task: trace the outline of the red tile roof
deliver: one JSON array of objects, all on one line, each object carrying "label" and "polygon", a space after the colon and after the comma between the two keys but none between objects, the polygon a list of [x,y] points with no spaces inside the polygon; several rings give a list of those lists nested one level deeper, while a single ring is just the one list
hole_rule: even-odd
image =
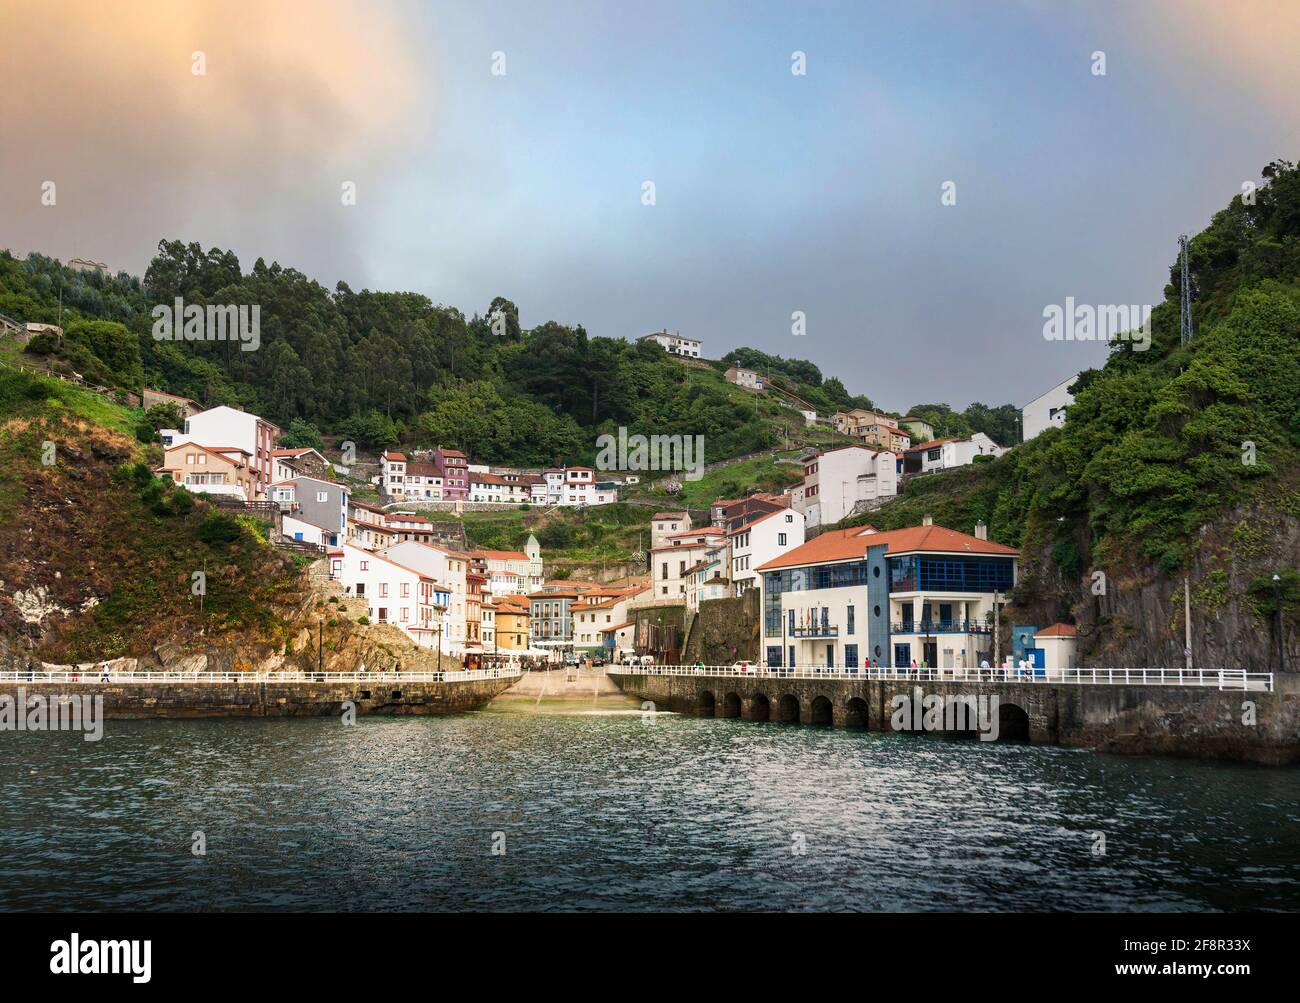
[{"label": "red tile roof", "polygon": [[385,451],[382,455],[382,459],[390,461],[401,462],[405,462],[407,458],[405,455],[399,452],[389,451]]},{"label": "red tile roof", "polygon": [[760,566],[760,571],[846,560],[862,559],[868,547],[886,544],[890,555],[923,552],[1017,556],[1019,552],[1014,548],[932,524],[882,532],[871,532],[869,527],[857,527],[824,533],[807,543]]},{"label": "red tile roof", "polygon": [[1073,625],[1058,622],[1035,633],[1034,637],[1077,637],[1077,628]]}]

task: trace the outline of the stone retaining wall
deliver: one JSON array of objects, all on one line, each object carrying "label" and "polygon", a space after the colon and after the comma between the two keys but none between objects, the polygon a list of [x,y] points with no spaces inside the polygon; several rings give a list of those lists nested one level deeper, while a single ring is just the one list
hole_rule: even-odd
[{"label": "stone retaining wall", "polygon": [[656,709],[696,715],[764,720],[764,698],[768,720],[778,721],[781,697],[789,695],[798,701],[799,722],[813,724],[813,702],[820,696],[829,700],[833,725],[861,725],[871,730],[891,730],[892,698],[921,690],[924,695],[997,695],[1000,704],[1017,706],[1028,715],[1029,740],[1124,754],[1155,754],[1282,765],[1300,762],[1300,693],[1224,690],[1197,687],[1019,683],[979,683],[833,680],[691,676],[613,675],[614,682],[630,695],[655,704]]},{"label": "stone retaining wall", "polygon": [[480,709],[516,681],[512,678],[445,682],[404,682],[387,673],[385,679],[356,683],[255,682],[243,683],[58,683],[28,682],[0,685],[0,693],[16,701],[20,687],[27,699],[39,694],[51,699],[76,694],[86,697],[103,696],[106,719],[331,716],[341,714],[345,701],[353,701],[358,715],[441,715]]}]

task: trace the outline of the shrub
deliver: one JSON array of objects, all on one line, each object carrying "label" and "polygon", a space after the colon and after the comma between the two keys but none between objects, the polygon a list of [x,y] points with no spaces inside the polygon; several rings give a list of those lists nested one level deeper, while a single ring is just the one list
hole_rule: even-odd
[{"label": "shrub", "polygon": [[31,337],[26,346],[26,352],[37,355],[49,355],[55,353],[59,348],[57,340],[51,333],[41,332]]},{"label": "shrub", "polygon": [[222,546],[233,542],[240,536],[241,528],[238,522],[232,517],[224,513],[213,510],[208,513],[198,527],[196,534],[200,540],[213,546]]},{"label": "shrub", "polygon": [[369,625],[371,621],[367,615],[363,615],[357,618],[357,623],[363,625]]}]

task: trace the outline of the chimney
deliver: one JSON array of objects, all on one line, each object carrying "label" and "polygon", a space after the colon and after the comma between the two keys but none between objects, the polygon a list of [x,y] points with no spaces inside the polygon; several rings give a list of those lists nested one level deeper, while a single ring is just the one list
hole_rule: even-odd
[{"label": "chimney", "polygon": [[923,515],[922,522],[922,526],[933,526],[933,518],[931,514],[927,513]]},{"label": "chimney", "polygon": [[982,519],[975,524],[974,531],[974,535],[977,539],[986,541],[988,538],[988,530],[986,524]]}]

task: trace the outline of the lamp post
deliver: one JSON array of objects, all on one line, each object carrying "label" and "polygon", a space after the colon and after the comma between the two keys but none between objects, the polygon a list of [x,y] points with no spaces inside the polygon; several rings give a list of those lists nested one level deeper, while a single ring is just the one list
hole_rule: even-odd
[{"label": "lamp post", "polygon": [[1281,592],[1281,579],[1279,574],[1275,573],[1272,578],[1275,602],[1275,614],[1277,627],[1279,656],[1279,671],[1285,672],[1285,647],[1283,629]]},{"label": "lamp post", "polygon": [[323,676],[323,614],[318,619],[318,675]]}]

